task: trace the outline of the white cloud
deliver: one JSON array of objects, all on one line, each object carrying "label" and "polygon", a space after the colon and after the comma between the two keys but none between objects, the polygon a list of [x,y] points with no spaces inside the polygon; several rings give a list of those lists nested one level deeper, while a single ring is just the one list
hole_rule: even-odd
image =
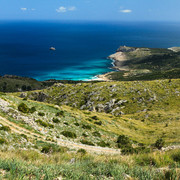
[{"label": "white cloud", "polygon": [[30,10],[34,11],[37,9],[33,8]]},{"label": "white cloud", "polygon": [[76,7],[74,6],[70,7],[67,9],[70,11],[75,11],[76,9]]},{"label": "white cloud", "polygon": [[131,13],[133,11],[129,9],[124,9],[119,11],[122,13]]},{"label": "white cloud", "polygon": [[68,11],[75,11],[77,8],[75,6],[67,7],[62,6],[57,9],[55,10],[59,13],[64,13]]},{"label": "white cloud", "polygon": [[55,10],[59,13],[63,13],[67,12],[67,8],[63,6],[62,6],[57,9]]},{"label": "white cloud", "polygon": [[28,9],[26,8],[19,8],[23,11],[26,11]]}]

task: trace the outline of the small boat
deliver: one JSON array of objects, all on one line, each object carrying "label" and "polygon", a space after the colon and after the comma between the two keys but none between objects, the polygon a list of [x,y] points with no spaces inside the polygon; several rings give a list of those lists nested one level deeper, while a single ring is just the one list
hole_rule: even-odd
[{"label": "small boat", "polygon": [[56,49],[54,47],[50,47],[49,49],[55,51]]}]

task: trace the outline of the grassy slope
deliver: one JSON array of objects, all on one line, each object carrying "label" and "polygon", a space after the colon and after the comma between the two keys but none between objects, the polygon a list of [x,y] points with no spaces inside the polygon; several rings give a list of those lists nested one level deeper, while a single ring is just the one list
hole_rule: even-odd
[{"label": "grassy slope", "polygon": [[[62,106],[67,112],[79,115],[75,118],[81,117],[85,123],[89,123],[93,128],[94,126],[117,135],[122,134],[129,136],[132,140],[149,144],[155,141],[159,137],[164,137],[167,143],[179,143],[180,130],[178,129],[180,116],[179,112],[180,104],[180,98],[179,94],[180,80],[173,80],[170,82],[167,80],[155,80],[157,81],[131,82],[112,82],[89,84],[67,85],[59,87],[53,87],[39,92],[27,94],[33,99],[37,99],[39,94],[43,93],[46,94],[45,102],[57,104],[60,105],[66,103],[69,106]],[[119,105],[115,104],[107,115],[106,113],[79,111],[76,108],[80,108],[89,101],[93,102],[93,105],[84,109],[92,108],[97,109],[99,103],[100,104],[105,105],[113,99],[116,102],[123,100],[127,100],[126,103]],[[92,116],[98,116],[98,121],[103,121],[101,126],[93,124],[96,121],[91,119]],[[111,114],[115,108],[119,107],[120,109],[116,110],[115,113],[123,112],[125,114],[117,117]],[[96,92],[91,97],[92,92]],[[73,109],[74,105],[77,107]],[[72,113],[76,111],[77,113]]]},{"label": "grassy slope", "polygon": [[[11,179],[15,180],[24,179],[41,179],[45,180],[58,179],[72,179],[76,180],[83,179],[81,180],[89,179],[93,180],[100,179],[115,179],[122,180],[127,179],[152,180],[163,180],[167,179],[178,180],[180,176],[180,172],[179,169],[180,165],[178,161],[174,161],[174,155],[179,155],[180,151],[172,151],[164,153],[156,152],[152,154],[145,154],[133,156],[115,156],[93,155],[77,153],[70,153],[64,152],[58,153],[54,153],[47,156],[31,150],[31,151],[19,150],[15,152],[0,152],[0,176],[4,179]],[[75,162],[71,163],[71,158],[75,158]],[[171,164],[171,168],[166,168],[170,164]],[[165,167],[161,169],[158,167]]]},{"label": "grassy slope", "polygon": [[[179,158],[180,150],[173,150],[166,152],[152,152],[126,156],[114,155],[105,156],[105,155],[94,155],[79,153],[73,149],[69,150],[65,148],[54,145],[55,150],[47,156],[41,153],[42,148],[52,143],[56,143],[57,138],[79,143],[83,139],[87,140],[95,145],[102,141],[109,143],[112,148],[117,148],[115,141],[119,135],[123,134],[128,136],[136,147],[139,143],[143,143],[148,146],[152,144],[161,136],[165,141],[165,146],[175,144],[180,144],[179,139],[180,133],[179,128],[180,122],[179,105],[180,79],[170,81],[166,80],[126,82],[116,82],[77,84],[68,84],[59,87],[55,86],[41,91],[27,92],[27,96],[37,100],[38,93],[42,94],[42,92],[47,95],[43,102],[23,99],[18,97],[21,93],[9,94],[5,94],[1,93],[0,98],[10,103],[11,111],[4,113],[1,109],[0,115],[21,126],[28,129],[32,132],[37,132],[41,135],[48,137],[46,140],[40,139],[35,136],[26,138],[22,135],[16,133],[12,131],[8,132],[0,130],[0,138],[4,138],[6,142],[0,146],[1,151],[0,156],[0,177],[11,179],[53,179],[59,177],[66,179],[109,179],[113,177],[115,179],[124,179],[127,174],[134,178],[143,179],[178,179],[180,166]],[[119,116],[115,116],[110,113],[100,112],[91,112],[87,110],[81,110],[79,109],[85,102],[89,100],[94,102],[93,107],[99,103],[104,104],[113,99],[116,101],[123,100],[128,100],[121,107],[120,111],[122,111],[126,114]],[[18,105],[23,102],[30,108],[36,106],[36,112],[24,114],[18,111]],[[54,124],[53,128],[43,126],[37,123],[33,127],[30,120],[34,121],[40,119],[47,123]],[[65,130],[76,133],[77,137],[73,139],[65,137],[60,133]],[[20,116],[24,116],[29,118],[29,123],[25,123],[23,119],[12,116],[17,110]],[[64,115],[57,117],[56,113],[60,111],[64,111]],[[52,120],[53,118],[57,118],[61,121],[55,124]],[[99,132],[101,137],[94,136],[92,132]],[[92,129],[84,129],[83,125],[89,125]],[[40,116],[38,112],[44,112],[46,116]],[[102,126],[94,123],[98,121],[102,121]],[[75,163],[70,163],[72,158],[75,158]],[[162,170],[156,169],[160,167],[166,167]],[[96,93],[91,96],[88,95],[93,92]],[[95,115],[98,120],[92,119]],[[73,107],[75,102],[77,108]],[[66,102],[67,105],[60,105]],[[85,138],[84,134],[88,135]],[[77,122],[79,126],[75,125]],[[59,104],[59,106],[54,105]]]}]

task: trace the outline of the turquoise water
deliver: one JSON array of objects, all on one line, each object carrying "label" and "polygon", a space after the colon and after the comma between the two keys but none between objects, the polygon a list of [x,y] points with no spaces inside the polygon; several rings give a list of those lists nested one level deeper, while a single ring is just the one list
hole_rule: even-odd
[{"label": "turquoise water", "polygon": [[[132,23],[104,22],[71,22],[45,21],[41,22],[35,21],[1,21],[0,24],[0,75],[9,74],[32,77],[38,80],[56,79],[83,80],[87,80],[94,79],[97,74],[102,74],[111,71],[112,61],[106,58],[111,54],[114,53],[118,47],[122,45],[138,47],[151,47],[166,48],[174,46],[180,46],[180,23],[164,23],[166,22],[158,23],[153,22],[145,23],[141,22],[141,23],[136,22]],[[56,47],[56,51],[49,51],[50,46]]]}]

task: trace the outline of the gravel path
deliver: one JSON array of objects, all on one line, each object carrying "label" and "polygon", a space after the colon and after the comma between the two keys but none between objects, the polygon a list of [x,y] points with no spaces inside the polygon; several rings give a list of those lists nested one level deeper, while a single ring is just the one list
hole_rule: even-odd
[{"label": "gravel path", "polygon": [[[59,139],[57,139],[57,143],[58,145],[67,147],[71,149],[81,149],[81,148],[86,150],[87,151],[91,153],[106,154],[120,154],[120,150],[116,149],[108,148],[104,148],[96,146],[90,146],[82,144],[80,144],[72,142]],[[9,126],[13,132],[20,134],[24,134],[31,138],[37,138],[39,140],[47,141],[46,138],[46,136],[42,135],[32,132],[31,131],[19,126],[15,123],[12,122],[1,116],[0,117],[0,123],[4,125],[5,126]]]}]

